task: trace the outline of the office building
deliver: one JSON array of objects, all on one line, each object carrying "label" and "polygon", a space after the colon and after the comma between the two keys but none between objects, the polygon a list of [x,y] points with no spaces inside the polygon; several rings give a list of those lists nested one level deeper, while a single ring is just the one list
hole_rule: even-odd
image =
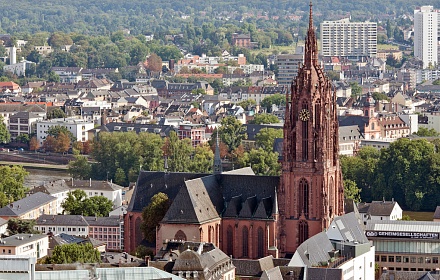
[{"label": "office building", "polygon": [[373,22],[352,22],[347,18],[336,21],[325,21],[320,25],[321,31],[321,54],[324,56],[339,56],[356,58],[363,57],[376,57],[377,51],[377,23]]}]

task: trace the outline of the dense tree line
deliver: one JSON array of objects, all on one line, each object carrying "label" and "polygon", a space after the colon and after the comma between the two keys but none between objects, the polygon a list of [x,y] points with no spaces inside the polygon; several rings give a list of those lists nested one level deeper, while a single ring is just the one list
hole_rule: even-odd
[{"label": "dense tree line", "polygon": [[440,205],[440,155],[439,151],[440,141],[437,139],[431,142],[424,139],[411,140],[407,138],[401,138],[392,143],[389,148],[379,151],[373,148],[369,147],[362,148],[356,157],[341,157],[341,162],[344,179],[354,182],[355,186],[361,190],[360,194],[362,201],[368,202],[374,200],[390,200],[393,198],[400,204],[402,208],[415,211],[420,210],[433,211],[437,205]]}]

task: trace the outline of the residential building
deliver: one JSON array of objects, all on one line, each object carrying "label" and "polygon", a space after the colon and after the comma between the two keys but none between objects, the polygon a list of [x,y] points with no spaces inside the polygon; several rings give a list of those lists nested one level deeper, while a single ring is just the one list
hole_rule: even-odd
[{"label": "residential building", "polygon": [[377,22],[352,22],[347,18],[335,21],[325,21],[320,24],[321,39],[321,54],[324,56],[335,56],[352,57],[356,58],[361,57],[375,57],[377,53]]},{"label": "residential building", "polygon": [[31,61],[29,61],[23,60],[25,61],[20,61],[20,62],[8,65],[5,65],[3,68],[4,71],[10,72],[20,77],[25,76],[26,76],[26,71],[28,71],[30,69],[35,68],[36,63]]},{"label": "residential building", "polygon": [[72,180],[74,179],[65,181],[65,183],[71,190],[80,189],[85,191],[88,197],[99,196],[103,196],[113,202],[114,208],[118,207],[122,205],[122,191],[123,187],[112,182],[112,180],[108,181],[84,180]]},{"label": "residential building", "polygon": [[279,86],[285,86],[290,87],[291,84],[303,62],[304,57],[304,53],[301,51],[294,54],[281,54],[277,56],[276,64],[278,68],[278,75],[277,80]]},{"label": "residential building", "polygon": [[40,216],[44,214],[57,214],[56,210],[56,202],[57,198],[47,194],[41,192],[37,192],[26,197],[20,200],[15,201],[7,205],[0,209],[0,218],[7,219],[11,218],[28,219],[36,219]]},{"label": "residential building", "polygon": [[406,221],[384,220],[368,220],[366,226],[366,235],[370,241],[372,241],[376,249],[375,261],[378,265],[381,271],[386,267],[388,270],[405,271],[431,271],[435,270],[439,267],[440,249],[440,226],[438,222],[428,221]]},{"label": "residential building", "polygon": [[90,217],[78,215],[41,215],[36,221],[34,229],[46,234],[56,235],[65,234],[76,236],[93,238],[106,243],[107,249],[112,251],[121,250],[124,248],[123,239],[124,233],[123,220],[120,216],[102,217],[96,217],[92,216]]},{"label": "residential building", "polygon": [[381,129],[381,138],[386,139],[388,138],[395,139],[401,138],[410,135],[410,128],[408,124],[400,118],[400,116],[396,114],[382,114],[378,116],[378,124]]},{"label": "residential building", "polygon": [[202,124],[181,124],[178,129],[177,131],[179,139],[190,139],[193,147],[196,147],[207,142],[208,140],[206,137],[205,133],[206,129],[204,125]]},{"label": "residential building", "polygon": [[51,46],[47,46],[45,45],[43,46],[34,46],[34,50],[38,51],[39,54],[43,56],[45,56],[53,52],[53,50]]},{"label": "residential building", "polygon": [[10,82],[0,82],[0,88],[1,92],[6,93],[8,93],[17,94],[21,92],[21,87],[17,84],[13,82],[9,81]]},{"label": "residential building", "polygon": [[9,120],[8,129],[10,133],[12,139],[14,139],[21,134],[31,135],[36,133],[36,126],[37,128],[36,122],[44,119],[41,113],[27,112],[18,112],[10,117]]},{"label": "residential building", "polygon": [[252,47],[251,42],[251,38],[249,34],[241,34],[236,33],[232,34],[232,45],[245,48],[250,48]]},{"label": "residential building", "polygon": [[57,126],[65,127],[71,132],[77,141],[86,142],[88,139],[88,131],[94,128],[94,124],[93,122],[80,119],[76,118],[57,118],[59,119],[43,120],[37,121],[37,139],[42,146],[44,141],[48,135],[47,133],[50,128]]},{"label": "residential building", "polygon": [[399,205],[396,201],[392,200],[393,201],[373,201],[370,203],[363,202],[358,204],[357,206],[360,217],[364,224],[366,224],[368,220],[401,220],[403,211]]},{"label": "residential building", "polygon": [[34,257],[38,259],[45,257],[47,255],[49,246],[49,240],[47,235],[43,234],[18,234],[1,239],[0,244],[0,255],[17,255]]},{"label": "residential building", "polygon": [[437,66],[438,62],[438,11],[434,10],[433,6],[422,6],[414,11],[414,56],[419,59],[423,62],[423,68],[428,68]]},{"label": "residential building", "polygon": [[60,77],[60,82],[65,83],[77,83],[82,80],[82,77],[81,72],[82,68],[80,67],[52,67],[51,70]]}]

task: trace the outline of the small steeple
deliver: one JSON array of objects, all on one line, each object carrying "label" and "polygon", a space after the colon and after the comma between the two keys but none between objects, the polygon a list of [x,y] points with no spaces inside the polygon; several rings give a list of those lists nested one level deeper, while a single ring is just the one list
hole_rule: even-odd
[{"label": "small steeple", "polygon": [[312,65],[316,65],[318,60],[318,54],[317,41],[313,23],[313,19],[312,2],[310,2],[309,7],[310,5],[309,25],[307,35],[305,42],[305,52],[304,63],[307,68],[310,69]]},{"label": "small steeple", "polygon": [[216,142],[215,153],[213,171],[214,174],[221,174],[222,172],[222,164],[220,155],[219,142],[218,130],[217,128],[216,137]]}]

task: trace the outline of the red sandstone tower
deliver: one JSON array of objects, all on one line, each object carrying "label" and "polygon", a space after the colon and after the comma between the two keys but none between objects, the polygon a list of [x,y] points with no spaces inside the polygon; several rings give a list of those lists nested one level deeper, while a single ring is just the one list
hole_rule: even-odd
[{"label": "red sandstone tower", "polygon": [[334,216],[343,214],[343,191],[342,178],[338,154],[338,126],[336,104],[336,96],[328,79],[318,63],[318,50],[312,15],[312,4],[310,4],[310,13],[309,26],[305,44],[304,65],[299,69],[298,74],[291,86],[291,95],[287,95],[284,130],[282,173],[279,194],[279,209],[281,220],[279,229],[281,254],[292,254],[303,241],[327,228]]}]

